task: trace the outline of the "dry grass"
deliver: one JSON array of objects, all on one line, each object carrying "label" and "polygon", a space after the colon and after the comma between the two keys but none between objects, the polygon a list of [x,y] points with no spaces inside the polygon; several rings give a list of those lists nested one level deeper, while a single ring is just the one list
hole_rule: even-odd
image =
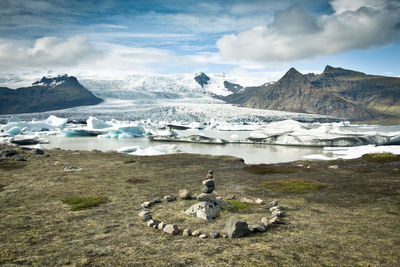
[{"label": "dry grass", "polygon": [[[0,265],[11,265],[58,266],[63,265],[86,266],[186,266],[190,265],[209,266],[396,266],[400,260],[400,176],[394,169],[399,168],[398,162],[371,163],[363,159],[348,161],[320,162],[301,162],[305,166],[310,166],[308,170],[301,169],[295,173],[268,173],[264,175],[257,175],[242,171],[245,163],[232,157],[219,157],[183,154],[151,157],[137,157],[116,153],[78,152],[51,150],[49,158],[24,154],[28,161],[24,167],[0,169],[0,184],[4,186],[0,194]],[[277,199],[285,211],[285,224],[272,227],[265,233],[252,234],[243,239],[210,239],[202,240],[193,237],[171,236],[146,226],[136,214],[141,202],[166,195],[177,195],[180,188],[186,188],[198,194],[208,169],[215,170],[216,194],[223,197],[233,193],[238,197],[259,198],[269,201]],[[226,219],[234,215],[253,224],[270,212],[257,205],[234,212],[223,210],[215,221],[210,223],[184,214],[184,210],[194,204],[195,200],[179,200],[169,203],[161,202],[150,209],[154,219],[176,224],[181,228],[200,229],[207,233],[222,230]],[[306,194],[294,194],[267,190],[259,184],[294,178],[311,179],[328,186]],[[91,209],[75,212],[62,202],[70,196],[105,196],[109,201]],[[61,164],[55,165],[55,161],[64,162],[83,168],[81,172],[64,172]],[[126,181],[134,176],[147,180],[147,183],[130,183]],[[332,164],[340,165],[338,170],[327,169]],[[370,172],[358,173],[357,168],[370,169]],[[292,163],[293,168],[300,163]]]},{"label": "dry grass", "polygon": [[324,185],[315,181],[307,179],[301,179],[291,178],[293,179],[288,179],[276,181],[271,181],[263,183],[262,186],[267,189],[275,192],[284,193],[290,193],[303,194],[312,192],[317,190],[323,187]]}]

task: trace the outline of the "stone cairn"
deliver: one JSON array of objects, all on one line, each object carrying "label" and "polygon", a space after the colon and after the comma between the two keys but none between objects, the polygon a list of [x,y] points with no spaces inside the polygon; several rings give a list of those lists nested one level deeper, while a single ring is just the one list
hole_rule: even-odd
[{"label": "stone cairn", "polygon": [[[253,232],[265,232],[271,225],[283,223],[279,219],[285,215],[279,206],[277,199],[267,204],[261,199],[253,200],[246,198],[242,198],[240,202],[262,205],[265,209],[269,209],[271,215],[261,218],[259,223],[249,225],[246,221],[242,221],[232,217],[227,220],[221,235],[220,232],[214,232],[207,235],[199,229],[192,232],[190,229],[183,229],[182,236],[188,236],[199,237],[200,239],[225,237],[234,238],[242,237]],[[215,188],[215,184],[212,170],[209,170],[206,179],[202,183],[202,193],[196,199],[199,201],[184,212],[189,215],[194,215],[209,222],[215,219],[217,213],[223,205],[230,205],[227,202],[216,196],[213,192]],[[150,201],[146,201],[142,203],[138,214],[141,219],[148,226],[160,230],[165,233],[172,235],[179,234],[178,226],[174,224],[168,224],[164,222],[160,222],[153,219],[149,209],[154,205],[163,201],[158,197]],[[179,198],[183,200],[188,200],[193,199],[188,189],[181,189],[179,192]],[[177,200],[176,196],[164,196],[164,201],[169,202]],[[229,199],[234,199],[237,197],[232,195]]]},{"label": "stone cairn", "polygon": [[187,209],[185,213],[189,215],[194,215],[199,218],[203,219],[207,221],[212,221],[216,217],[216,213],[220,211],[222,206],[229,204],[216,196],[213,192],[215,188],[215,184],[212,170],[209,170],[206,179],[202,183],[202,193],[196,198],[199,202]]}]

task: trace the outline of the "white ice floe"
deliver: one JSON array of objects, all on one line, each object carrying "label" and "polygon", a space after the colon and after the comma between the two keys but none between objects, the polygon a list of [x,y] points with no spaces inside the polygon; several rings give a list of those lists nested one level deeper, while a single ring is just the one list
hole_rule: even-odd
[{"label": "white ice floe", "polygon": [[337,147],[345,147],[365,145],[371,144],[376,145],[400,144],[399,132],[382,132],[363,130],[352,128],[346,123],[325,123],[323,124],[303,123],[291,120],[284,120],[286,121],[273,122],[269,123],[250,133],[250,140],[257,142],[268,144],[288,145],[307,146],[317,146],[322,147],[326,146]]},{"label": "white ice floe", "polygon": [[91,130],[102,129],[111,127],[111,125],[106,123],[102,120],[95,118],[97,117],[90,116],[87,120],[87,129]]},{"label": "white ice floe", "polygon": [[176,145],[161,145],[157,146],[153,146],[145,148],[139,147],[138,146],[137,150],[128,154],[134,155],[147,156],[160,155],[169,154],[178,153],[182,152],[182,148],[180,146]]},{"label": "white ice floe", "polygon": [[367,146],[344,147],[328,147],[324,148],[324,154],[316,154],[304,156],[304,158],[314,160],[333,160],[341,158],[342,159],[351,159],[358,158],[365,154],[372,153],[387,153],[400,154],[400,146],[385,146],[365,145]]},{"label": "white ice floe", "polygon": [[67,122],[67,119],[61,118],[59,118],[53,115],[50,115],[47,120],[39,121],[22,121],[15,118],[15,117],[11,118],[7,124],[0,127],[0,130],[4,132],[5,131],[7,132],[14,128],[13,133],[9,133],[15,135],[14,133],[18,131],[18,127],[19,128],[21,129],[20,133],[25,132],[32,132],[47,131],[56,129],[60,129],[64,128]]},{"label": "white ice floe", "polygon": [[124,146],[126,147],[122,147],[118,149],[117,148],[117,152],[122,153],[129,153],[137,151],[138,148],[140,148],[140,146]]}]

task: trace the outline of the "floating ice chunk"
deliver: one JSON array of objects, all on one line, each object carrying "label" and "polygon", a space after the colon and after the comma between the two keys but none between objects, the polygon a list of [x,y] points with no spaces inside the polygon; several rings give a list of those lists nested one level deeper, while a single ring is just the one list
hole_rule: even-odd
[{"label": "floating ice chunk", "polygon": [[235,134],[233,134],[230,136],[232,140],[238,140],[239,139],[239,135]]},{"label": "floating ice chunk", "polygon": [[[142,137],[145,132],[144,128],[140,126],[128,126],[126,127],[120,127],[119,130],[123,135],[123,137]],[[121,138],[120,135],[119,138]]]},{"label": "floating ice chunk", "polygon": [[169,154],[182,152],[182,148],[180,146],[176,145],[158,145],[160,146],[155,146],[144,148],[138,147],[138,149],[134,152],[128,154],[135,155],[147,156],[160,155]]},{"label": "floating ice chunk", "polygon": [[134,152],[139,148],[141,147],[137,146],[124,146],[126,147],[122,147],[118,149],[117,148],[117,152],[122,153],[129,153]]},{"label": "floating ice chunk", "polygon": [[63,127],[67,124],[68,120],[69,119],[64,118],[60,118],[53,115],[51,115],[44,121],[42,121],[46,124],[51,125],[58,128]]},{"label": "floating ice chunk", "polygon": [[157,131],[156,135],[162,136],[166,136],[170,137],[174,136],[178,136],[178,134],[174,131],[171,129],[167,129],[162,131]]},{"label": "floating ice chunk", "polygon": [[253,138],[266,138],[269,137],[265,134],[261,132],[257,132],[257,131],[255,132],[251,132],[249,136]]},{"label": "floating ice chunk", "polygon": [[12,129],[7,130],[7,133],[10,135],[17,135],[22,133],[22,131],[21,127],[15,126],[11,128]]},{"label": "floating ice chunk", "polygon": [[386,146],[364,145],[366,146],[344,147],[328,147],[324,148],[324,154],[316,154],[304,156],[304,158],[314,160],[332,160],[341,158],[344,159],[351,159],[358,158],[365,154],[372,153],[387,153],[400,154],[400,146]]},{"label": "floating ice chunk", "polygon": [[90,129],[102,129],[111,127],[112,126],[106,123],[102,120],[95,118],[97,117],[90,116],[87,120],[87,128]]},{"label": "floating ice chunk", "polygon": [[67,128],[67,129],[62,130],[62,134],[63,133],[65,137],[80,137],[97,136],[105,133],[108,131],[95,130],[91,130],[80,128],[75,129],[71,128]]},{"label": "floating ice chunk", "polygon": [[99,135],[96,137],[101,138],[116,138],[120,139],[125,138],[130,138],[141,137],[145,133],[144,129],[140,126],[127,126],[125,127],[121,127],[117,129],[113,129],[108,131],[106,134]]},{"label": "floating ice chunk", "polygon": [[214,128],[220,131],[252,131],[260,128],[260,125],[253,124],[251,125],[233,124],[220,124],[222,125],[218,125]]}]

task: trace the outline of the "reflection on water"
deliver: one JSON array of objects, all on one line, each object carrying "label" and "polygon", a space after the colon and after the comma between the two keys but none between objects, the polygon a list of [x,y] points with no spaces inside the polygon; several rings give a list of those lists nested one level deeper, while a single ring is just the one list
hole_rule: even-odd
[{"label": "reflection on water", "polygon": [[157,146],[163,144],[176,144],[182,147],[182,151],[186,153],[220,155],[226,155],[233,156],[244,159],[246,163],[250,164],[263,163],[273,163],[294,161],[303,159],[302,157],[306,155],[322,153],[323,148],[285,146],[267,145],[233,144],[219,145],[180,143],[170,143],[148,142],[146,138],[107,139],[99,139],[95,137],[72,137],[66,138],[62,137],[50,136],[48,138],[51,143],[43,145],[46,148],[57,148],[76,150],[91,150],[96,149],[101,151],[116,150],[121,147],[126,146],[140,146],[144,148],[152,146]]}]

